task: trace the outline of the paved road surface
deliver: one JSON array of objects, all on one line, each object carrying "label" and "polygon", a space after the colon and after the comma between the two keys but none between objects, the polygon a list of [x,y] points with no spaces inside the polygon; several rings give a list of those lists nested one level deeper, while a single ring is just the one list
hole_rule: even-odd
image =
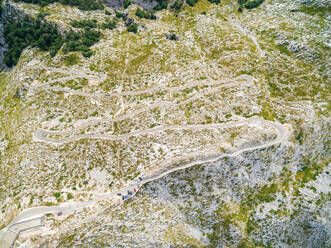
[{"label": "paved road surface", "polygon": [[[222,84],[216,87],[208,89],[204,92],[194,94],[193,96],[182,102],[177,103],[175,102],[170,102],[160,101],[142,108],[112,119],[102,119],[102,118],[90,120],[82,123],[78,126],[73,129],[71,129],[60,131],[51,131],[42,129],[38,129],[35,133],[35,140],[52,144],[57,145],[62,144],[76,140],[87,138],[92,138],[113,140],[148,133],[153,133],[167,130],[194,129],[206,129],[222,127],[229,127],[233,124],[219,124],[205,125],[193,125],[171,126],[155,128],[148,130],[132,132],[133,133],[122,135],[116,135],[94,134],[79,135],[72,137],[67,138],[60,140],[51,139],[44,136],[51,135],[61,135],[73,133],[73,132],[86,127],[100,123],[110,123],[118,121],[121,121],[139,114],[155,108],[176,108],[189,102],[196,100],[204,95],[216,92],[218,89],[226,87],[243,86],[249,86],[253,85],[254,79],[253,77],[247,75],[243,75],[234,79],[221,81],[221,82],[234,81],[226,84]],[[171,90],[178,89],[184,89],[188,86],[177,87],[171,88]],[[208,85],[216,84],[214,81],[213,83]],[[119,94],[127,94],[123,92]],[[208,83],[202,83],[205,85]],[[218,85],[220,82],[217,82]]]},{"label": "paved road surface", "polygon": [[[199,98],[201,96],[215,92],[220,88],[241,85],[249,86],[253,84],[254,77],[244,75],[239,77],[212,83],[204,82],[196,84],[188,84],[177,87],[156,87],[146,90],[106,94],[96,95],[106,97],[125,95],[135,95],[149,93],[159,90],[167,90],[169,91],[182,90],[189,87],[200,85],[215,85],[220,84],[219,86],[208,88],[205,92],[193,94],[190,98],[182,102],[178,103],[159,102],[145,108],[140,109],[111,120],[105,119],[92,120],[82,124],[75,129],[60,131],[37,130],[34,137],[39,141],[57,145],[85,138],[89,138],[108,139],[112,140],[147,134],[151,134],[168,130],[196,130],[233,127],[258,122],[264,123],[271,126],[277,130],[277,137],[273,140],[263,144],[240,149],[234,152],[206,158],[201,158],[189,163],[163,171],[155,171],[150,174],[141,176],[141,178],[137,178],[120,190],[121,195],[117,195],[117,192],[106,193],[92,201],[63,203],[59,206],[45,206],[29,208],[21,212],[7,227],[0,231],[0,246],[5,248],[9,247],[16,239],[20,232],[41,226],[46,214],[65,215],[73,213],[78,213],[86,207],[104,199],[111,199],[116,202],[118,207],[123,203],[122,196],[128,191],[132,192],[130,198],[134,196],[139,189],[145,184],[159,179],[166,176],[171,173],[198,165],[209,163],[213,162],[225,157],[235,157],[241,153],[269,147],[280,143],[286,140],[288,135],[287,129],[279,123],[268,121],[258,117],[254,117],[236,122],[201,125],[176,125],[156,127],[150,129],[142,130],[120,135],[93,134],[79,135],[58,140],[52,139],[45,136],[59,134],[57,135],[69,134],[76,130],[96,123],[117,121],[129,117],[156,107],[176,107]],[[60,69],[37,67],[28,67],[28,69],[44,69],[72,75],[61,79],[66,81],[70,78],[84,77],[90,79],[102,81],[107,77],[103,74],[75,70],[68,72]],[[48,89],[66,91],[46,85],[59,80],[52,80],[45,84],[33,87],[32,91]],[[97,96],[94,94],[90,94],[69,90],[68,92],[72,94],[79,94],[89,96]],[[224,82],[231,82],[226,84]]]},{"label": "paved road surface", "polygon": [[[3,235],[0,235],[0,241],[3,247],[9,247],[7,244],[14,242],[20,232],[29,229],[40,226],[45,215],[49,213],[54,214],[60,213],[66,215],[77,212],[82,211],[83,208],[103,199],[111,198],[122,203],[122,197],[117,195],[114,191],[96,199],[91,201],[66,203],[60,206],[44,207],[36,207],[25,210],[11,222],[11,224],[2,231]],[[240,149],[234,152],[206,158],[202,158],[186,164],[168,170],[164,172],[157,172],[151,175],[142,176],[142,181],[138,178],[134,179],[132,183],[120,190],[122,192],[132,191],[132,197],[135,195],[134,188],[138,191],[143,185],[166,176],[171,173],[188,168],[198,165],[214,162],[225,157],[235,157],[241,153],[269,147],[280,143],[286,140],[288,136],[288,130],[283,125],[261,119],[260,121],[266,122],[277,130],[277,137],[273,140],[264,144],[254,146]],[[252,118],[247,120],[247,122],[253,122],[257,120],[257,118]],[[16,233],[16,236],[12,233]]]}]

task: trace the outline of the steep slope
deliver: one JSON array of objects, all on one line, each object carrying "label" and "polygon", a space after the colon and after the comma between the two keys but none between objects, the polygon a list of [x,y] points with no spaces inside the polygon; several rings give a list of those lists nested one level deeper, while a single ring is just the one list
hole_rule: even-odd
[{"label": "steep slope", "polygon": [[[109,8],[105,10],[85,11],[55,3],[44,7],[20,2],[9,4],[33,18],[42,13],[46,22],[55,23],[63,36],[70,31],[84,32],[75,21],[96,19],[94,30],[100,32],[100,38],[85,51],[70,51],[73,42],[66,41],[53,58],[48,51],[28,47],[24,49],[15,67],[1,73],[0,92],[0,209],[0,225],[4,228],[25,209],[42,206],[57,206],[66,202],[72,204],[97,199],[103,200],[89,202],[88,208],[46,217],[44,227],[21,233],[14,246],[24,243],[29,247],[37,247],[43,244],[47,247],[119,247],[126,246],[149,247],[189,246],[268,247],[327,247],[330,243],[330,100],[330,15],[328,2],[304,4],[299,1],[271,0],[252,10],[245,9],[239,14],[237,1],[223,1],[218,5],[200,0],[193,7],[185,6],[179,11],[169,9],[156,12],[156,20],[141,19],[135,15],[138,5],[132,4],[120,14]],[[246,152],[232,158],[225,158],[173,173],[143,186],[134,199],[119,205],[113,196],[141,176],[154,175],[200,159],[210,159],[248,148]],[[273,144],[278,134],[277,126],[289,134]],[[127,31],[135,22],[138,29],[137,33]]]}]

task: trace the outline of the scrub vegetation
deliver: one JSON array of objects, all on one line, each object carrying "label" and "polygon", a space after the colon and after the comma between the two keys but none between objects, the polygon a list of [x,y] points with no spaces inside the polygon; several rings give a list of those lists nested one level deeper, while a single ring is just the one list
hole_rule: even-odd
[{"label": "scrub vegetation", "polygon": [[39,18],[33,19],[26,17],[21,21],[15,21],[12,23],[6,24],[4,28],[4,36],[5,40],[8,45],[8,50],[5,54],[4,61],[5,64],[10,67],[17,64],[19,58],[22,51],[28,46],[37,47],[45,51],[49,51],[51,56],[55,56],[57,52],[62,46],[64,41],[63,37],[59,34],[55,25],[48,24]]},{"label": "scrub vegetation", "polygon": [[[39,247],[49,239],[55,247],[108,247],[114,244],[125,247],[189,247],[276,247],[283,245],[290,247],[327,247],[329,217],[325,211],[331,198],[329,147],[330,119],[330,51],[327,36],[330,24],[326,11],[309,7],[304,13],[302,1],[267,0],[258,8],[248,9],[262,1],[242,0],[224,0],[218,5],[203,0],[159,1],[158,6],[167,8],[157,13],[126,0],[122,10],[84,11],[59,4],[42,7],[46,17],[39,17],[41,29],[35,39],[29,38],[30,32],[14,23],[10,33],[8,57],[16,59],[17,66],[0,74],[0,225],[4,227],[23,210],[33,207],[59,205],[67,201],[71,204],[89,202],[90,206],[71,215],[64,211],[61,216],[46,216],[42,235],[31,232],[19,236],[18,243]],[[118,202],[128,190],[118,190],[135,183],[138,177],[148,178],[152,175],[188,164],[195,165],[170,174],[140,187],[135,197],[123,203]],[[56,23],[58,30],[64,31],[56,49],[41,49],[43,36],[51,23]],[[22,8],[31,16],[38,16],[39,6],[13,3],[18,8]],[[219,159],[223,154],[236,155]],[[236,13],[241,5],[243,14]],[[26,39],[36,42],[28,45]],[[152,14],[158,17],[151,21]]]},{"label": "scrub vegetation", "polygon": [[154,13],[151,13],[143,10],[139,8],[137,8],[136,13],[135,12],[136,16],[138,16],[139,18],[152,19],[150,20],[156,19],[156,15],[155,17]]},{"label": "scrub vegetation", "polygon": [[253,9],[258,7],[266,0],[238,0],[238,4],[240,5],[238,11],[241,12],[243,11],[243,8],[249,9]]},{"label": "scrub vegetation", "polygon": [[[29,46],[33,47],[37,47],[44,51],[49,51],[50,56],[54,57],[60,48],[64,45],[63,50],[65,53],[73,51],[81,51],[84,57],[90,57],[93,53],[89,48],[97,42],[98,42],[101,36],[100,32],[94,29],[97,27],[97,22],[95,19],[91,20],[73,21],[71,25],[76,28],[83,29],[77,32],[70,31],[66,36],[62,36],[58,31],[56,25],[50,24],[40,17],[35,18],[25,17],[21,20],[17,20],[11,23],[6,24],[4,28],[4,36],[5,40],[8,45],[8,51],[5,52],[4,63],[9,67],[16,65],[23,50],[24,49]],[[101,28],[106,29],[112,29],[116,27],[116,21],[105,20],[106,22],[102,24]]]},{"label": "scrub vegetation", "polygon": [[16,0],[17,2],[20,1],[28,3],[37,4],[43,7],[49,5],[47,4],[52,4],[56,2],[58,2],[64,5],[76,6],[81,10],[87,11],[88,10],[94,10],[103,9],[104,7],[105,6],[98,1],[94,0]]}]

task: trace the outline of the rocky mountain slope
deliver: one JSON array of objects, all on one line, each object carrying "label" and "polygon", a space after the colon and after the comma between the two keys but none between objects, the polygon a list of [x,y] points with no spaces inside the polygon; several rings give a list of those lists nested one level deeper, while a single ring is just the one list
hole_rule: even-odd
[{"label": "rocky mountain slope", "polygon": [[[303,1],[263,0],[257,8],[244,8],[249,1],[224,0],[220,2],[200,0],[196,2],[171,2],[166,9],[150,13],[146,11],[138,12],[144,7],[149,10],[162,2],[131,2],[125,9],[116,2],[108,3],[103,9],[83,10],[78,6],[64,5],[58,2],[42,6],[19,1],[3,1],[2,22],[4,26],[26,18],[40,20],[46,28],[56,27],[58,33],[44,44],[41,40],[49,36],[41,30],[37,40],[23,47],[13,66],[5,68],[0,75],[0,226],[0,240],[15,217],[34,207],[84,203],[88,207],[66,213],[45,215],[43,226],[20,233],[13,247],[330,247],[331,241],[330,108],[331,29],[330,0]],[[206,162],[171,174],[142,186],[132,199],[124,202],[112,196],[139,178],[157,174],[199,160]],[[4,28],[4,37],[20,44],[18,32],[12,32],[10,37]],[[272,143],[281,132],[287,133],[278,142]],[[225,156],[242,150],[246,151],[234,157]],[[35,37],[26,37],[30,42]]]}]

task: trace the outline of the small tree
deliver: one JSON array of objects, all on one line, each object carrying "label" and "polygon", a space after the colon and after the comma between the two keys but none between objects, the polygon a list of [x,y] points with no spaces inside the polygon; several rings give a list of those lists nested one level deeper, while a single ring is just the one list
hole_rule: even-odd
[{"label": "small tree", "polygon": [[133,3],[129,0],[124,0],[123,3],[124,10],[125,9],[129,7],[127,6],[129,6]]},{"label": "small tree", "polygon": [[247,9],[251,9],[259,7],[264,1],[265,0],[255,0],[251,1],[246,4],[245,3],[245,8]]},{"label": "small tree", "polygon": [[186,3],[189,5],[193,7],[198,1],[199,0],[186,0]]},{"label": "small tree", "polygon": [[135,23],[131,23],[133,24],[128,25],[127,29],[129,33],[130,32],[137,33],[138,29],[138,25]]},{"label": "small tree", "polygon": [[219,4],[221,1],[222,0],[207,0],[211,3]]},{"label": "small tree", "polygon": [[248,0],[238,0],[238,4],[241,5],[247,3]]},{"label": "small tree", "polygon": [[183,5],[183,2],[180,0],[176,0],[170,7],[171,9],[180,10]]},{"label": "small tree", "polygon": [[73,195],[70,193],[68,193],[67,196],[67,200],[69,200],[73,199]]}]

